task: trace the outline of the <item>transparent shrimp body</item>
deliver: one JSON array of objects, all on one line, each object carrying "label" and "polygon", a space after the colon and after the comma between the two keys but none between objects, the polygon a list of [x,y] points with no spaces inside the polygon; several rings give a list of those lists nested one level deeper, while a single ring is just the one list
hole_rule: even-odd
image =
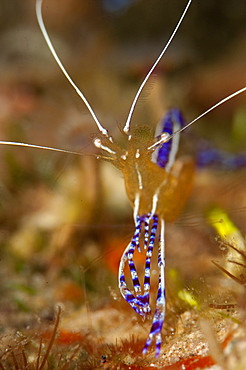
[{"label": "transparent shrimp body", "polygon": [[[95,139],[94,143],[108,154],[110,161],[121,170],[124,177],[126,191],[131,204],[134,210],[135,230],[133,237],[122,255],[119,268],[119,287],[123,297],[137,313],[144,317],[151,313],[150,300],[151,276],[151,260],[154,247],[158,243],[158,261],[159,277],[156,307],[149,336],[143,350],[144,354],[155,337],[156,344],[156,356],[160,354],[161,340],[161,331],[165,316],[165,278],[164,274],[165,260],[165,247],[164,233],[165,221],[172,221],[177,218],[182,210],[191,191],[194,166],[192,159],[184,158],[179,160],[175,159],[178,148],[179,133],[167,142],[156,147],[152,130],[146,126],[140,126],[132,134],[128,136],[126,150],[113,143],[112,138]],[[171,136],[182,127],[183,120],[178,110],[171,109],[162,121],[162,134],[166,133]],[[141,287],[138,273],[134,261],[134,253],[136,249],[145,253],[144,281]],[[125,275],[125,264],[129,266],[132,282],[133,291],[127,286]]]}]

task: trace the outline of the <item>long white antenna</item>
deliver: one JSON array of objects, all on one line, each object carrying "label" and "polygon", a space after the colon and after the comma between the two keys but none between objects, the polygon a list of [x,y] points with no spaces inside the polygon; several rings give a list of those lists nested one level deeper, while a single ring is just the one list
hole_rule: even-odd
[{"label": "long white antenna", "polygon": [[31,148],[42,149],[52,151],[61,152],[70,154],[81,155],[85,155],[85,154],[80,152],[68,150],[57,148],[45,146],[38,145],[25,143],[8,141],[4,141],[0,140],[0,145],[7,145],[23,147],[27,147]]},{"label": "long white antenna", "polygon": [[[244,87],[224,98],[207,110],[189,123],[175,133],[174,135],[183,131],[193,124],[194,123],[210,112],[227,101],[242,93],[246,91],[246,87]],[[169,139],[171,139],[173,135],[171,135]]]},{"label": "long white antenna", "polygon": [[36,13],[38,22],[43,35],[46,42],[53,56],[61,70],[69,82],[73,87],[84,103],[88,109],[98,128],[103,135],[108,136],[108,132],[107,131],[100,123],[97,117],[92,108],[87,100],[84,95],[71,78],[60,60],[52,44],[44,24],[42,14],[42,4],[43,0],[37,0],[36,3]]},{"label": "long white antenna", "polygon": [[96,154],[92,154],[81,152],[63,149],[45,146],[38,145],[26,143],[17,142],[7,141],[0,140],[0,145],[8,145],[22,147],[26,147],[31,148],[40,149],[58,152],[66,153],[70,154],[83,156],[85,155],[94,157],[98,159],[103,159],[107,161],[114,161],[114,158],[109,156],[104,156]]},{"label": "long white antenna", "polygon": [[246,91],[246,87],[244,87],[224,98],[193,120],[180,129],[175,132],[171,135],[165,132],[161,135],[161,138],[149,147],[146,149],[150,150],[154,149],[161,145],[162,145],[170,140],[178,134],[185,130],[190,126],[203,117],[213,110],[227,101]]},{"label": "long white antenna", "polygon": [[151,75],[153,71],[159,62],[169,46],[172,41],[184,18],[192,1],[193,0],[189,0],[172,34],[162,51],[148,73],[144,79],[137,92],[134,99],[130,109],[129,114],[127,118],[126,123],[123,130],[127,135],[130,129],[130,125],[131,119],[139,97],[147,81]]}]

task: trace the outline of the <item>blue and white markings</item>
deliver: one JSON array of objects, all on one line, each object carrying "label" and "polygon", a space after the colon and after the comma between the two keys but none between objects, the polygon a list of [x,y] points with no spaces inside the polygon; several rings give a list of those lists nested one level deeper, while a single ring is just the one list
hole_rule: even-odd
[{"label": "blue and white markings", "polygon": [[[151,313],[150,300],[151,278],[151,261],[155,244],[159,244],[158,255],[158,264],[159,276],[155,312],[152,320],[152,324],[149,335],[143,350],[144,355],[154,340],[156,351],[155,356],[159,357],[162,340],[161,333],[165,317],[166,300],[165,289],[165,276],[164,272],[165,266],[165,221],[155,213],[158,200],[158,194],[153,201],[153,205],[151,213],[144,215],[138,215],[138,202],[135,203],[134,211],[136,212],[135,223],[135,232],[131,241],[125,250],[121,259],[119,269],[119,288],[123,297],[137,313],[143,317],[148,317]],[[157,150],[155,162],[159,167],[168,172],[174,163],[179,143],[179,133],[168,142],[161,145]],[[162,125],[161,134],[166,133],[171,136],[184,126],[184,120],[179,110],[175,109],[170,109],[162,121]],[[146,258],[145,264],[143,288],[142,289],[133,259],[136,248],[145,253]],[[125,269],[127,262],[129,267],[134,293],[127,285],[125,275]],[[142,248],[139,241],[144,240]]]},{"label": "blue and white markings", "polygon": [[178,150],[180,134],[173,135],[185,126],[185,121],[179,109],[173,108],[168,111],[167,113],[161,120],[157,126],[156,135],[160,135],[164,133],[169,134],[170,137],[175,136],[172,138],[157,149],[153,155],[153,161],[163,168],[168,172],[169,172],[173,164]]}]

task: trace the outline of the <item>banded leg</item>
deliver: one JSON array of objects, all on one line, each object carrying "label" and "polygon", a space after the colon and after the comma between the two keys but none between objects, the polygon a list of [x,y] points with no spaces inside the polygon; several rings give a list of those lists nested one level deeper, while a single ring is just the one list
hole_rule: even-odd
[{"label": "banded leg", "polygon": [[[122,256],[119,269],[119,287],[122,295],[135,311],[142,316],[146,316],[152,311],[149,304],[150,290],[150,272],[152,255],[157,234],[158,220],[158,215],[150,215],[137,216],[136,221],[136,228],[132,240],[127,247]],[[164,277],[165,259],[164,220],[161,220],[161,230],[159,243],[158,258],[159,278],[155,312],[153,317],[151,329],[143,350],[143,354],[146,353],[154,338],[155,338],[156,348],[156,358],[159,355],[162,341],[161,336],[161,332],[165,316],[165,275]],[[147,247],[145,268],[144,287],[144,292],[143,295],[133,258],[135,250],[139,245],[139,241],[141,233],[141,228],[143,221],[145,225],[144,230],[144,249]],[[124,270],[127,260],[129,266],[134,289],[135,295],[131,292],[126,283]],[[152,222],[151,228],[150,226],[151,220]]]},{"label": "banded leg", "polygon": [[[123,297],[131,306],[138,314],[144,316],[146,309],[143,309],[144,303],[142,302],[141,287],[139,281],[138,275],[133,261],[133,257],[136,247],[139,247],[139,240],[141,232],[141,225],[145,220],[146,216],[136,216],[136,223],[135,232],[133,237],[131,241],[128,245],[123,254],[120,262],[119,271],[119,288],[121,293]],[[136,296],[131,292],[126,283],[124,269],[125,269],[125,265],[128,260],[132,281]]]},{"label": "banded leg", "polygon": [[133,260],[133,256],[137,246],[139,250],[140,249],[139,242],[139,240],[141,232],[141,226],[143,222],[143,217],[137,216],[136,223],[135,232],[130,244],[130,245],[127,251],[127,258],[131,276],[133,284],[133,287],[136,294],[137,295],[141,294],[141,288],[138,276],[135,265]]},{"label": "banded leg", "polygon": [[149,227],[151,218],[151,214],[150,212],[144,220],[144,249],[147,249],[148,248],[149,240]]},{"label": "banded leg", "polygon": [[143,349],[143,354],[147,354],[146,353],[154,338],[155,338],[156,350],[155,357],[158,357],[160,353],[161,343],[162,343],[161,332],[165,317],[165,308],[166,304],[165,289],[165,272],[164,274],[165,266],[165,238],[164,240],[165,234],[165,225],[164,220],[161,220],[161,231],[159,247],[158,258],[159,275],[158,292],[156,302],[156,307],[152,322],[152,324],[148,338]]},{"label": "banded leg", "polygon": [[[152,215],[148,215],[148,219],[145,224],[145,249],[147,246],[146,257],[145,267],[144,280],[144,289],[143,300],[146,304],[148,303],[149,305],[150,291],[150,274],[151,260],[153,252],[156,236],[158,224],[158,216],[156,215],[150,216]],[[153,221],[152,225],[149,236],[149,225],[151,218]],[[149,238],[147,240],[147,244],[146,241],[146,231],[148,231],[148,233]],[[148,225],[148,230],[147,229],[146,225]],[[150,312],[150,308],[149,306],[149,311],[147,312]]]},{"label": "banded leg", "polygon": [[[141,221],[145,223],[144,232],[144,249],[148,248],[147,249],[146,254],[145,273],[144,280],[144,292],[145,293],[141,294],[141,287],[139,290],[135,289],[137,296],[137,303],[139,306],[141,311],[140,315],[144,316],[148,315],[151,311],[149,303],[150,293],[149,295],[150,289],[150,267],[153,250],[157,234],[158,220],[158,216],[149,214],[141,217]],[[131,261],[132,255],[128,255],[128,262],[130,269],[133,283],[134,287],[136,283],[136,272],[134,264],[132,260]],[[153,221],[151,227],[150,226],[150,221]],[[134,266],[134,271],[133,269]],[[139,281],[138,282],[139,285]]]},{"label": "banded leg", "polygon": [[[158,216],[153,216],[149,215],[137,216],[136,219],[136,227],[134,235],[131,242],[127,247],[122,256],[119,269],[119,286],[121,293],[123,297],[131,306],[136,312],[142,316],[145,316],[151,312],[151,309],[149,303],[150,281],[150,267],[151,261],[154,245],[156,239],[158,222]],[[146,255],[145,271],[144,284],[144,292],[142,295],[142,291],[133,258],[136,247],[139,246],[139,240],[141,233],[141,228],[143,222],[145,224],[144,229],[144,248],[147,248]],[[127,261],[129,266],[135,294],[133,294],[127,286],[124,273],[125,265]],[[150,221],[153,221],[151,227],[150,226]]]}]

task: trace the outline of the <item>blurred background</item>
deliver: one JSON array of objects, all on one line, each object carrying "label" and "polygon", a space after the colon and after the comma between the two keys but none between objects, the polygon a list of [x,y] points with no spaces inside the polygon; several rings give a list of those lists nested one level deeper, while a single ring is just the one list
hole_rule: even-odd
[{"label": "blurred background", "polygon": [[[132,212],[125,194],[122,175],[110,165],[96,160],[93,154],[97,153],[91,142],[90,135],[98,131],[86,108],[62,74],[52,57],[38,27],[35,12],[35,1],[0,0],[0,140],[17,141],[79,151],[89,155],[81,157],[32,149],[0,146],[0,210],[1,306],[0,331],[4,334],[24,329],[34,320],[34,312],[45,321],[54,320],[55,304],[60,301],[68,317],[89,302],[90,310],[100,310],[107,305],[114,307],[120,299],[117,287],[117,272],[119,259],[133,232]],[[123,127],[138,87],[169,38],[186,4],[186,0],[93,0],[89,1],[75,0],[44,0],[43,15],[48,32],[58,54],[75,83],[81,88],[103,126],[109,130],[112,136],[122,142],[119,127]],[[176,36],[143,92],[132,120],[132,126],[147,124],[154,127],[168,108],[175,106],[181,108],[188,122],[221,99],[246,85],[246,6],[244,0],[212,0],[200,1],[194,0]],[[206,223],[204,214],[207,207],[215,203],[229,210],[239,228],[245,228],[245,212],[239,211],[246,206],[244,173],[225,173],[217,169],[210,173],[198,172],[193,194],[184,217],[167,228],[167,245],[176,245],[167,251],[168,266],[179,269],[186,282],[194,280],[194,273],[205,274],[214,267],[210,264],[211,256],[220,253],[211,240],[216,235]],[[210,113],[183,135],[187,144],[183,150],[194,156],[199,149],[200,138],[211,140],[213,146],[234,153],[244,152],[246,135],[246,98],[243,94]],[[139,266],[143,263],[139,256]]]}]

